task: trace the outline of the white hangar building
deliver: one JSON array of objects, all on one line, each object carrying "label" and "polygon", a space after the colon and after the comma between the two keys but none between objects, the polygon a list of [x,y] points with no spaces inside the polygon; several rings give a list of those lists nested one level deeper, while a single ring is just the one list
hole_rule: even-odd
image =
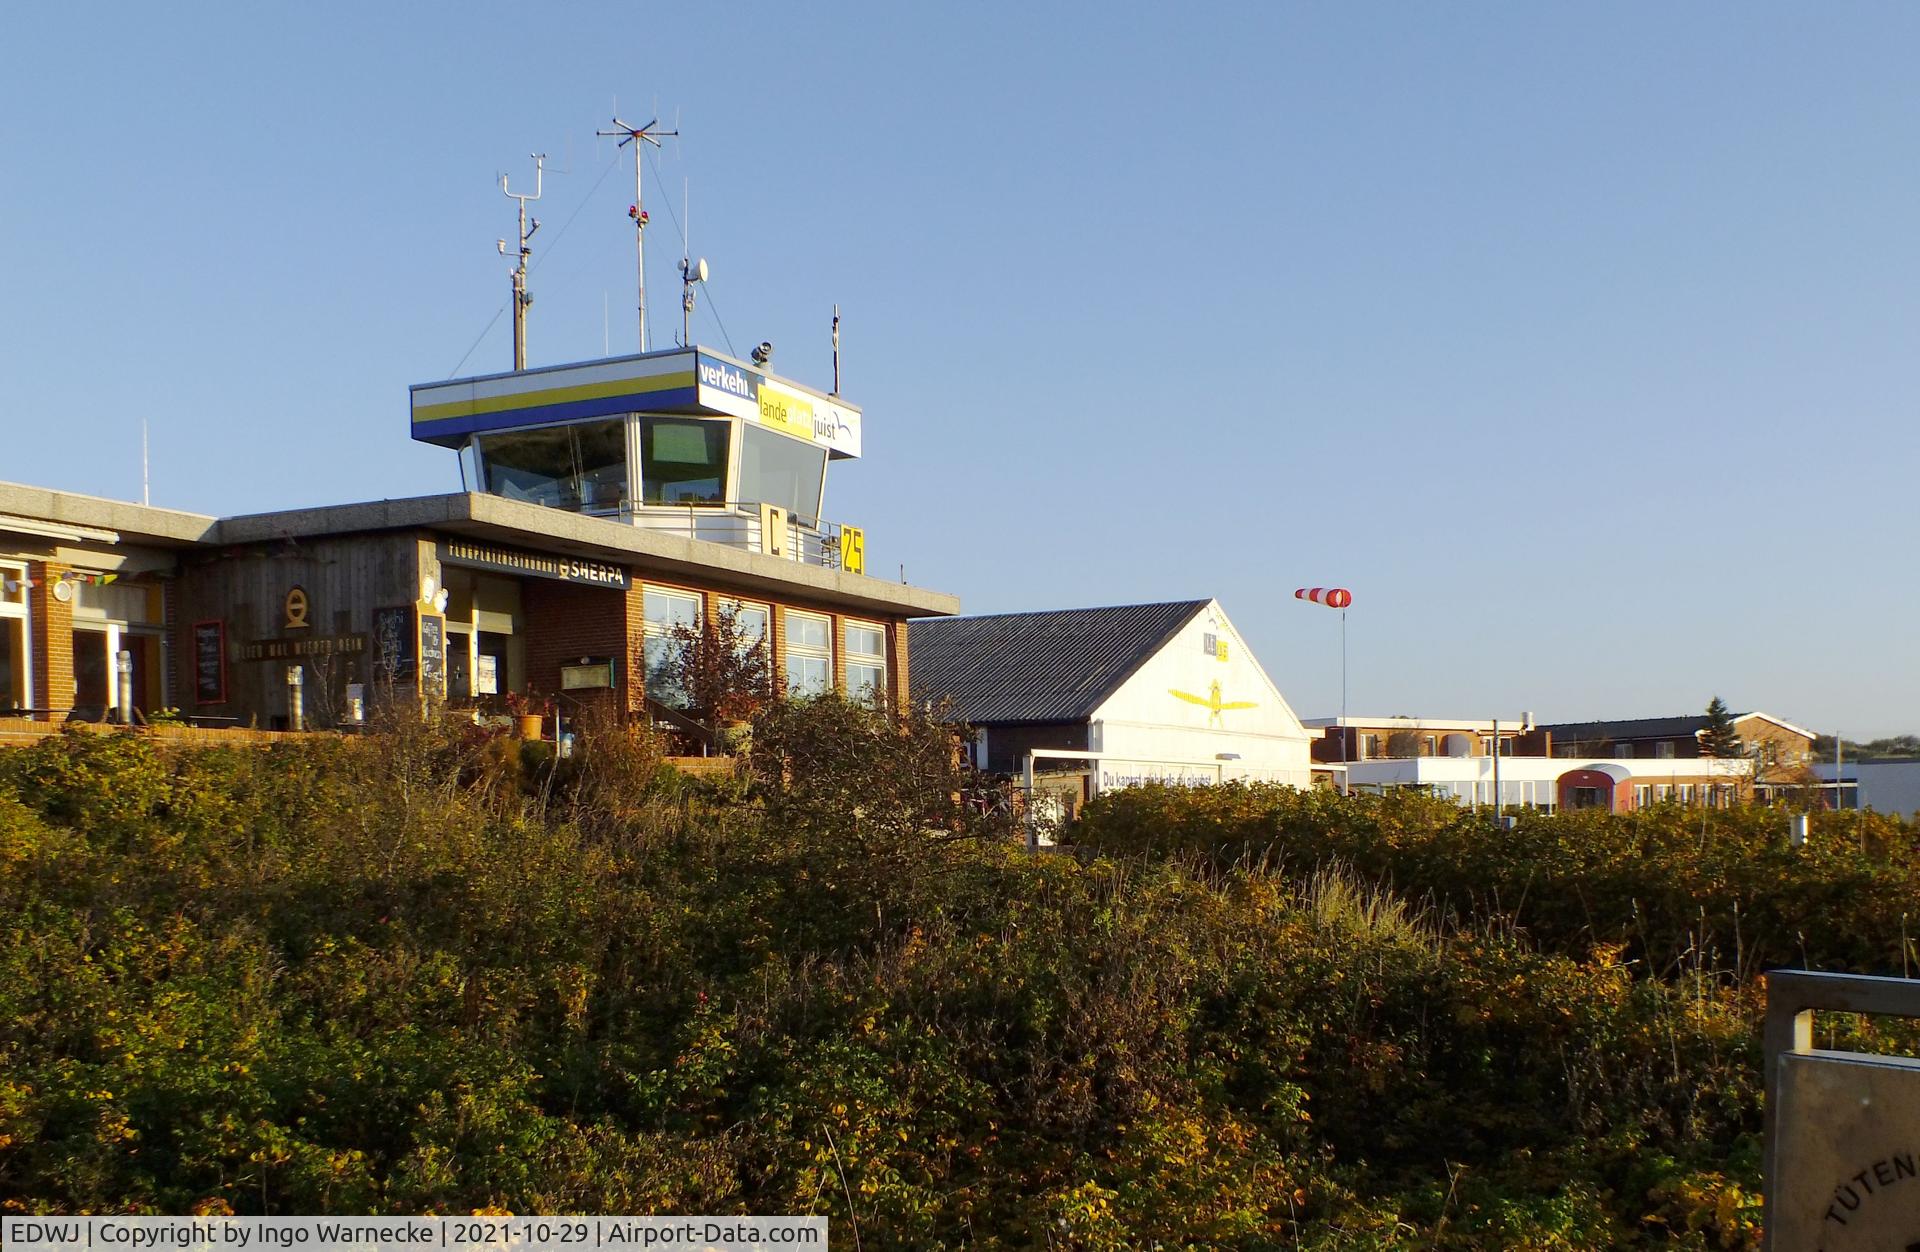
[{"label": "white hangar building", "polygon": [[975,728],[975,760],[986,770],[1023,774],[1031,753],[1035,769],[1060,782],[1077,776],[1082,797],[1148,780],[1194,785],[1233,780],[1273,781],[1305,788],[1311,785],[1310,736],[1214,599],[1178,602],[919,620],[910,623],[911,689],[918,700],[951,700],[955,714]]}]

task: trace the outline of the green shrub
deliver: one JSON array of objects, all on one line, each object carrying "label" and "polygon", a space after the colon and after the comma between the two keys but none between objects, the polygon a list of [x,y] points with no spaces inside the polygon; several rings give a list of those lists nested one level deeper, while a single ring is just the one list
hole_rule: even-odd
[{"label": "green shrub", "polygon": [[[135,736],[73,735],[0,754],[0,1212],[818,1211],[868,1248],[1219,1248],[1752,1247],[1759,1119],[1754,953],[1790,928],[1831,960],[1873,959],[1909,870],[1905,827],[1868,827],[1867,846],[1774,849],[1762,816],[1528,819],[1506,834],[1439,804],[1249,788],[1143,789],[1100,798],[1073,832],[1079,856],[1026,854],[1004,817],[971,804],[949,730],[829,699],[770,708],[756,724],[745,782],[688,780],[642,734],[589,727],[567,761],[538,760],[451,723],[235,752],[158,748]],[[1690,927],[1716,944],[1738,903],[1744,960],[1669,959]]]}]

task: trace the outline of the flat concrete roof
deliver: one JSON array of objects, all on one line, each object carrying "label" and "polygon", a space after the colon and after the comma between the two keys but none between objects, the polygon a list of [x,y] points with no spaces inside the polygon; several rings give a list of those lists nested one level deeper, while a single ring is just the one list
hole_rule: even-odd
[{"label": "flat concrete roof", "polygon": [[51,527],[66,525],[90,531],[113,532],[120,541],[156,543],[165,546],[186,546],[205,542],[217,523],[215,517],[152,507],[134,503],[9,482],[0,482],[0,531],[5,531],[7,516]]},{"label": "flat concrete roof", "polygon": [[480,493],[455,493],[230,517],[219,520],[209,541],[225,545],[393,530],[429,530],[615,562],[695,578],[719,578],[744,590],[804,595],[822,603],[899,615],[947,617],[960,611],[957,596],[614,521]]}]

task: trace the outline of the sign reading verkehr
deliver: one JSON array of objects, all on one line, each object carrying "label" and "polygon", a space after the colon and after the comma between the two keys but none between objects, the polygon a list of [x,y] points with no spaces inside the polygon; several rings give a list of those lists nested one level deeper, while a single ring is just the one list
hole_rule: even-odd
[{"label": "sign reading verkehr", "polygon": [[416,1252],[433,1249],[449,1252],[586,1252],[672,1249],[678,1252],[760,1252],[772,1248],[827,1249],[828,1223],[825,1217],[658,1216],[325,1218],[321,1217],[8,1217],[3,1220],[6,1252],[176,1252]]}]

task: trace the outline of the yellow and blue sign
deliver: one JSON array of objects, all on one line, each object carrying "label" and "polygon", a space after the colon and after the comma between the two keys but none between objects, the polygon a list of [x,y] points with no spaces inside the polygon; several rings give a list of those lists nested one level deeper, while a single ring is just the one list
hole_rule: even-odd
[{"label": "yellow and blue sign", "polygon": [[861,414],[857,408],[778,380],[704,349],[683,348],[670,351],[414,386],[411,390],[411,432],[414,439],[456,448],[475,433],[640,412],[739,417],[826,447],[834,457],[858,457],[861,450]]},{"label": "yellow and blue sign", "polygon": [[446,446],[458,446],[472,433],[643,411],[698,412],[695,378],[696,353],[688,349],[679,351],[481,377],[411,387],[413,438]]}]

